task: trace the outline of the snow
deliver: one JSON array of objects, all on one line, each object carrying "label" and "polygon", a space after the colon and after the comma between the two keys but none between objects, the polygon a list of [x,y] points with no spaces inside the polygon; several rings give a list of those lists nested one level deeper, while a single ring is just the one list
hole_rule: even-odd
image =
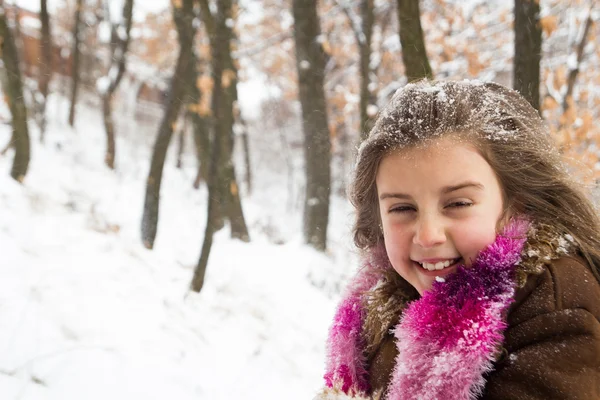
[{"label": "snow", "polygon": [[98,78],[96,82],[96,88],[98,92],[98,93],[103,94],[107,91],[111,81],[109,77],[107,76],[103,76],[99,78]]},{"label": "snow", "polygon": [[27,28],[36,29],[38,30],[41,29],[41,22],[39,19],[30,17],[29,16],[25,16],[20,19],[20,22],[23,28]]},{"label": "snow", "polygon": [[[150,399],[312,399],[322,384],[325,339],[343,277],[352,274],[355,264],[351,262],[347,202],[336,197],[332,206],[330,251],[324,255],[302,244],[300,212],[278,199],[285,197],[285,189],[257,171],[254,196],[245,196],[243,201],[252,240],[249,244],[230,239],[226,228],[216,234],[202,291],[198,294],[189,292],[188,287],[200,253],[206,214],[206,191],[191,188],[196,169],[191,148],[182,170],[175,169],[174,149],[167,159],[162,186],[159,231],[154,251],[142,246],[139,230],[151,143],[155,133],[117,127],[117,170],[112,172],[103,165],[105,140],[99,109],[80,103],[75,131],[65,123],[69,102],[53,93],[48,104],[49,119],[45,145],[40,145],[36,128],[31,124],[32,161],[23,186],[10,179],[9,173],[13,151],[0,158],[0,246],[2,257],[0,267],[0,391],[3,399],[39,400]],[[263,226],[267,220],[278,230],[282,244],[275,244]],[[10,125],[0,125],[0,144],[10,139]]]},{"label": "snow", "polygon": [[569,70],[576,70],[578,67],[577,57],[576,54],[572,53],[568,56],[567,61],[567,66]]},{"label": "snow", "polygon": [[126,41],[127,39],[128,38],[126,29],[123,25],[119,25],[116,30],[118,36],[121,41]]},{"label": "snow", "polygon": [[[151,1],[135,2],[133,10],[133,17],[135,21],[140,21],[144,20],[145,16],[150,13],[158,13],[170,7],[170,2],[167,0],[153,0]],[[23,8],[33,12],[40,12],[40,0],[15,0],[16,4]],[[109,2],[111,13],[114,11],[117,15],[122,15],[123,0],[109,0]],[[56,10],[64,4],[64,0],[47,0],[48,13],[55,14]]]},{"label": "snow", "polygon": [[281,90],[274,85],[267,83],[267,78],[262,73],[251,66],[246,66],[245,71],[246,80],[238,82],[238,100],[242,114],[245,119],[250,119],[257,120],[260,116],[262,102],[271,97],[281,97]]},{"label": "snow", "polygon": [[110,43],[111,39],[111,26],[109,22],[107,21],[103,21],[99,23],[98,34],[98,40],[102,43]]},{"label": "snow", "polygon": [[367,107],[366,112],[367,110],[367,115],[372,118],[376,116],[379,110],[379,108],[375,105],[373,104],[369,104]]}]

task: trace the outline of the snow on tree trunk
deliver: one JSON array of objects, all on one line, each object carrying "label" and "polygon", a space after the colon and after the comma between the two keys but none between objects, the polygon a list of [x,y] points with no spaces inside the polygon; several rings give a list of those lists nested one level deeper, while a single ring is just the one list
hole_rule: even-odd
[{"label": "snow on tree trunk", "polygon": [[22,77],[19,67],[19,59],[17,50],[14,39],[7,22],[3,7],[0,7],[0,49],[3,62],[7,77],[2,83],[6,84],[3,88],[12,117],[12,138],[15,155],[11,171],[11,177],[19,182],[23,182],[27,172],[30,158],[30,142],[27,121],[27,109],[24,101]]},{"label": "snow on tree trunk", "polygon": [[299,84],[299,94],[302,111],[302,124],[304,135],[304,154],[306,177],[306,187],[304,207],[304,238],[306,243],[321,251],[326,250],[327,240],[327,231],[329,216],[329,206],[331,171],[330,167],[331,153],[330,135],[328,126],[327,111],[324,89],[325,61],[325,54],[320,39],[321,35],[319,19],[317,13],[317,0],[293,0],[294,35],[296,46],[296,66]]}]

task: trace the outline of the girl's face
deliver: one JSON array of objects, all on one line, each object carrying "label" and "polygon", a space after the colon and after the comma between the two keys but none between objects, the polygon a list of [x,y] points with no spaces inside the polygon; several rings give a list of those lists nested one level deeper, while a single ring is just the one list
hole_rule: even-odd
[{"label": "girl's face", "polygon": [[436,276],[444,276],[453,273],[459,263],[470,266],[479,252],[495,240],[497,226],[503,211],[503,199],[501,187],[492,168],[472,145],[452,138],[442,138],[425,147],[398,151],[385,157],[380,164],[376,179],[383,233],[388,256],[395,270],[421,293],[431,288]]}]

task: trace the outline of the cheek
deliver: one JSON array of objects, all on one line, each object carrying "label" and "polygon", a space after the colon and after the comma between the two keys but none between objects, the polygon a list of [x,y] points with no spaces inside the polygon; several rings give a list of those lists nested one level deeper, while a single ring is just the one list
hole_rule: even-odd
[{"label": "cheek", "polygon": [[492,219],[483,221],[479,219],[473,219],[473,220],[459,226],[455,227],[453,234],[453,240],[457,250],[463,257],[467,265],[470,265],[480,251],[484,250],[486,247],[494,242],[496,237],[496,221]]},{"label": "cheek", "polygon": [[408,235],[403,233],[400,229],[395,228],[389,230],[384,233],[384,240],[388,256],[392,264],[396,270],[402,265],[404,264],[410,253],[410,239]]}]

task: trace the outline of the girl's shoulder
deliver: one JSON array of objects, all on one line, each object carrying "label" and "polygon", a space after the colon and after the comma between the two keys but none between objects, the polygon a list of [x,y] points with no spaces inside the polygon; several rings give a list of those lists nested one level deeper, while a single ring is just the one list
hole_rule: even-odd
[{"label": "girl's shoulder", "polygon": [[544,314],[567,312],[571,310],[582,310],[593,315],[600,322],[600,284],[592,272],[590,267],[584,259],[576,256],[562,256],[544,265],[540,274],[530,274],[524,286],[516,290],[515,299],[509,310],[508,325],[512,326]]},{"label": "girl's shoulder", "polygon": [[509,310],[502,351],[495,363],[495,370],[489,374],[483,398],[488,399],[525,398],[563,399],[568,398],[595,399],[600,386],[600,285],[586,262],[579,257],[563,256],[545,264],[538,275],[530,275],[523,287],[517,291],[514,302]]}]

